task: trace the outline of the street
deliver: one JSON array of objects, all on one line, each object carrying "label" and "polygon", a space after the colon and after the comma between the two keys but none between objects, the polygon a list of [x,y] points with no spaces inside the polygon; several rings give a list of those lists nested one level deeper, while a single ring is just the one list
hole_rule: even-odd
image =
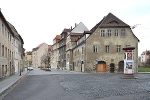
[{"label": "street", "polygon": [[3,99],[4,100],[150,100],[150,74],[134,74],[139,78],[137,79],[123,79],[121,78],[123,74],[107,73],[100,73],[92,74],[86,73],[65,71],[54,69],[51,71],[44,71],[37,68],[32,71],[29,72],[24,79],[13,88]]}]

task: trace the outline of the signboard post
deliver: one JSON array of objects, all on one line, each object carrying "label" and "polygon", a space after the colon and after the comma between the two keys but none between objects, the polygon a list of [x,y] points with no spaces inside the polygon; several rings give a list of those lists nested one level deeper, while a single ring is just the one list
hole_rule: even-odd
[{"label": "signboard post", "polygon": [[124,74],[123,78],[135,78],[134,75],[134,49],[136,48],[132,47],[125,47],[127,48],[123,48],[124,52]]}]

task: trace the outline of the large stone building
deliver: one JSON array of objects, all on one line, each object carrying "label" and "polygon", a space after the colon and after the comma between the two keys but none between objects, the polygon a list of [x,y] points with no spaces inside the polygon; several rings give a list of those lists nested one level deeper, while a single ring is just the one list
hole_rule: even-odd
[{"label": "large stone building", "polygon": [[41,67],[42,62],[46,62],[42,60],[45,60],[41,58],[43,57],[42,56],[46,54],[48,51],[48,44],[44,43],[41,44],[35,48],[32,49],[32,66],[35,68]]},{"label": "large stone building", "polygon": [[28,66],[32,66],[32,52],[31,51],[27,51],[25,54],[25,68],[30,67]]},{"label": "large stone building", "polygon": [[[23,57],[19,60],[22,61],[23,59],[24,50],[23,45],[24,43],[22,38],[17,32],[13,25],[6,21],[6,20],[1,11],[0,12],[0,78],[6,77],[19,72],[18,70],[19,66],[16,64],[20,62],[18,61],[19,57],[17,55],[20,51],[20,53],[22,56]],[[20,43],[20,45],[17,45],[16,42],[17,38]]]},{"label": "large stone building", "polygon": [[111,13],[110,13],[105,17],[95,26],[89,31],[91,31],[91,35],[86,39],[85,61],[84,60],[85,67],[85,71],[88,72],[93,72],[95,68],[96,73],[97,72],[123,72],[124,68],[124,52],[122,49],[126,47],[135,47],[134,52],[134,67],[135,65],[134,71],[137,72],[138,60],[138,44],[139,40],[134,34],[131,29],[129,25],[125,23],[121,20],[115,16]]},{"label": "large stone building", "polygon": [[73,46],[72,51],[73,53],[72,54],[73,56],[72,61],[73,65],[72,63],[73,70],[78,71],[84,72],[85,68],[84,62],[85,64],[86,57],[85,52],[86,54],[85,50],[86,52],[86,40],[89,36],[91,33],[90,31],[84,31],[80,37],[74,42],[75,44]]},{"label": "large stone building", "polygon": [[61,35],[56,35],[56,36],[53,40],[53,45],[52,46],[53,50],[52,50],[51,63],[51,67],[53,68],[57,68],[58,67],[58,63],[59,55],[58,56],[59,50],[58,52],[59,44],[58,43],[61,37],[59,36]]},{"label": "large stone building", "polygon": [[24,70],[24,55],[25,57],[24,51],[25,51],[23,47],[24,42],[22,38],[13,25],[8,22],[9,25],[14,34],[14,39],[13,37],[14,45],[14,69],[15,73],[19,73],[19,72]]},{"label": "large stone building", "polygon": [[77,25],[75,23],[75,26],[67,36],[66,41],[66,69],[69,70],[74,70],[73,54],[73,49],[75,45],[76,47],[76,45],[78,38],[80,38],[83,34],[85,31],[89,31],[87,27],[81,22]]},{"label": "large stone building", "polygon": [[[58,50],[59,50],[58,54],[53,52],[53,56],[54,58],[57,54],[59,57],[59,59],[57,64],[59,68],[84,72],[103,72],[118,73],[122,73],[124,70],[124,53],[123,48],[128,47],[134,47],[134,71],[137,72],[138,64],[138,44],[139,40],[134,34],[131,29],[129,25],[125,23],[111,13],[110,13],[106,16],[97,24],[89,31],[86,27],[82,22],[74,27],[73,29],[64,29],[62,33],[60,35],[61,37],[58,43],[59,45]],[[57,47],[54,48],[57,49]]]},{"label": "large stone building", "polygon": [[145,66],[146,65],[150,65],[150,50],[145,50],[147,51],[143,51],[141,55],[140,64],[140,65]]},{"label": "large stone building", "polygon": [[66,69],[66,39],[68,34],[70,34],[71,29],[64,29],[60,35],[61,37],[58,43],[59,43],[58,51],[59,49],[58,57],[59,55],[58,64],[58,68],[65,69]]}]

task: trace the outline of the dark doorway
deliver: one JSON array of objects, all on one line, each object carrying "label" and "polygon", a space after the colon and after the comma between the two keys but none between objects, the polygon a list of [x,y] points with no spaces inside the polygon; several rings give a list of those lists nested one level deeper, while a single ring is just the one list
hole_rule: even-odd
[{"label": "dark doorway", "polygon": [[114,73],[115,67],[114,63],[111,63],[110,66],[110,73]]},{"label": "dark doorway", "polygon": [[73,61],[72,69],[70,70],[74,71],[74,63]]},{"label": "dark doorway", "polygon": [[118,69],[118,73],[119,72],[123,73],[124,71],[124,61],[120,61],[118,65],[119,65]]},{"label": "dark doorway", "polygon": [[81,65],[81,72],[84,72],[84,62],[82,60]]},{"label": "dark doorway", "polygon": [[9,65],[10,69],[10,76],[12,72],[11,65],[11,61],[10,63],[10,67]]}]

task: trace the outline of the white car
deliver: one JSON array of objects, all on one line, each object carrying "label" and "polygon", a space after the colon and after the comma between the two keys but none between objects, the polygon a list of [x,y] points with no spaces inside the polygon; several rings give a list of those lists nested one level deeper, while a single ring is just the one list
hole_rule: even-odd
[{"label": "white car", "polygon": [[27,70],[29,70],[29,71],[33,70],[33,67],[28,67]]}]

